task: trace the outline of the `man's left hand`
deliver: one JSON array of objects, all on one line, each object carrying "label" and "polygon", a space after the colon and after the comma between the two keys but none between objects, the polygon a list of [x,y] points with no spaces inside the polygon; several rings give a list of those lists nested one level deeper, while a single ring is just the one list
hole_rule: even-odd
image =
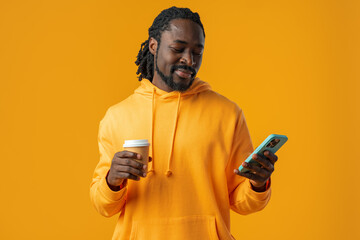
[{"label": "man's left hand", "polygon": [[244,162],[243,161],[242,166],[247,169],[251,171],[249,172],[243,173],[238,170],[239,169],[234,169],[234,173],[238,174],[237,175],[245,177],[249,179],[251,184],[254,188],[254,190],[264,188],[266,183],[269,179],[274,170],[274,165],[278,158],[277,156],[269,151],[265,151],[263,156],[256,154],[252,154],[252,159],[258,162],[261,166],[261,167],[258,166],[253,163],[248,163]]}]

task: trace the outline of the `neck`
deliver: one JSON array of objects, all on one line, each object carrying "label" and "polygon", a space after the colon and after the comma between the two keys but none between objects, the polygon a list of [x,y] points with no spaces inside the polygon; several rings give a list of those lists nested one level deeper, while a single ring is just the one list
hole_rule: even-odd
[{"label": "neck", "polygon": [[153,78],[152,83],[154,85],[160,89],[167,92],[171,92],[174,90],[170,88],[160,77],[160,76],[155,73]]}]

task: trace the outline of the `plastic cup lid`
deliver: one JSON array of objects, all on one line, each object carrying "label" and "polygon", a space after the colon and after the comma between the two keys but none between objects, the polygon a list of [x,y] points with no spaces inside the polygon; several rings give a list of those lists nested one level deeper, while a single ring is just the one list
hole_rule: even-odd
[{"label": "plastic cup lid", "polygon": [[124,142],[123,147],[140,147],[149,146],[150,144],[147,139],[143,139],[141,140],[125,140],[125,144]]}]

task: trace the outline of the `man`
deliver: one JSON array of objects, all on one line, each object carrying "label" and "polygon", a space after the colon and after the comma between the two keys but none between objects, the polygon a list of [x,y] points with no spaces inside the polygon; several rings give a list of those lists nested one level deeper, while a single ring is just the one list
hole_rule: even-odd
[{"label": "man", "polygon": [[[269,181],[278,157],[270,153],[265,153],[266,157],[254,155],[253,158],[263,167],[242,163],[253,149],[249,133],[242,110],[234,103],[213,91],[208,84],[195,77],[201,65],[205,42],[205,34],[199,15],[186,8],[173,7],[160,12],[149,29],[149,38],[141,46],[136,63],[139,67],[137,72],[141,84],[129,98],[109,108],[100,124],[98,141],[100,154],[100,161],[96,168],[91,188],[91,198],[94,205],[101,214],[108,217],[120,213],[113,237],[115,239],[233,239],[230,230],[230,208],[241,214],[247,214],[264,209],[270,197]],[[131,139],[147,139],[151,142],[150,153],[149,171],[145,172],[145,166],[137,161],[143,157],[139,154],[122,150],[124,141]],[[251,173],[240,173],[237,169],[242,164]]]}]

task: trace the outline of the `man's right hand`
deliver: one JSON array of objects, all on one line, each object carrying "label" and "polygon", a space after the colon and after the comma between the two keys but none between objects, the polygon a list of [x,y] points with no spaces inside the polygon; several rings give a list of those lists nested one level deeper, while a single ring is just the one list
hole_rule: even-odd
[{"label": "man's right hand", "polygon": [[120,189],[120,185],[122,184],[125,179],[140,180],[140,177],[146,177],[146,165],[136,161],[135,159],[141,160],[142,156],[136,153],[127,151],[123,151],[115,153],[112,162],[109,173],[106,180],[110,188],[111,189],[116,191]]}]

